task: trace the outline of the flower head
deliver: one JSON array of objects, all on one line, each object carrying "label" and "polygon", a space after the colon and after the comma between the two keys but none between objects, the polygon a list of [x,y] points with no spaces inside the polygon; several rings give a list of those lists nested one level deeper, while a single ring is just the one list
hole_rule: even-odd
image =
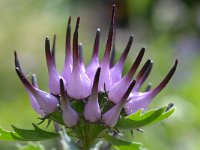
[{"label": "flower head", "polygon": [[[152,90],[148,90],[141,93],[140,88],[147,79],[152,69],[153,64],[153,60],[147,60],[137,75],[134,76],[141,62],[145,52],[145,48],[142,48],[139,53],[127,74],[122,76],[123,67],[131,47],[133,40],[133,36],[131,35],[125,49],[117,63],[115,64],[110,60],[112,48],[114,43],[114,29],[115,5],[112,6],[112,17],[104,54],[102,60],[98,59],[100,32],[100,28],[97,29],[93,49],[93,54],[88,66],[85,66],[82,56],[82,44],[79,43],[78,36],[80,21],[80,17],[77,17],[76,26],[73,36],[73,40],[71,43],[71,17],[69,17],[66,34],[66,42],[64,66],[61,74],[57,71],[55,63],[55,46],[56,36],[54,36],[53,45],[51,50],[49,37],[45,38],[45,49],[46,59],[49,77],[49,93],[41,90],[38,88],[35,75],[33,79],[32,85],[28,80],[23,73],[18,60],[17,54],[15,51],[15,68],[18,75],[29,95],[32,105],[36,112],[42,115],[50,114],[59,110],[65,125],[70,128],[78,126],[81,121],[90,122],[92,123],[101,122],[107,127],[114,127],[117,123],[119,117],[129,115],[141,109],[145,111],[152,100],[167,84],[173,75],[179,62],[176,60],[174,65],[168,74],[158,86]],[[83,109],[77,111],[76,104]],[[78,103],[82,102],[81,105]]]}]

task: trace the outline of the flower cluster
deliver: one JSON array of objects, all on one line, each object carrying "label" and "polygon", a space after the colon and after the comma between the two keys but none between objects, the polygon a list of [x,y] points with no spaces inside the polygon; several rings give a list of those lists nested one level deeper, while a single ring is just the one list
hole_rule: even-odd
[{"label": "flower cluster", "polygon": [[[77,125],[81,117],[85,120],[93,123],[101,121],[105,126],[114,127],[118,121],[120,115],[129,115],[139,110],[145,110],[154,97],[164,88],[173,75],[176,69],[178,61],[176,60],[174,65],[161,83],[153,89],[147,88],[145,92],[140,92],[140,89],[144,82],[150,74],[152,68],[153,62],[152,60],[147,60],[137,75],[133,78],[141,62],[145,52],[144,48],[141,49],[135,61],[126,75],[122,77],[123,66],[131,47],[133,40],[133,36],[131,36],[124,51],[123,52],[118,62],[112,66],[111,64],[110,57],[113,44],[114,25],[115,9],[115,5],[113,5],[112,12],[112,18],[104,55],[101,61],[99,60],[98,55],[99,47],[100,29],[97,29],[91,61],[86,68],[81,56],[82,50],[82,45],[79,44],[78,39],[78,32],[80,20],[80,16],[77,19],[75,30],[73,36],[73,40],[71,43],[71,16],[69,19],[66,34],[66,46],[64,67],[61,73],[57,71],[55,63],[55,36],[53,42],[53,47],[51,48],[48,36],[45,41],[45,49],[46,59],[49,77],[49,92],[42,91],[38,87],[35,74],[32,77],[32,83],[28,81],[23,73],[18,60],[17,54],[15,51],[15,66],[17,74],[28,92],[32,106],[36,112],[42,116],[46,116],[60,109],[64,123],[68,127],[72,127]],[[79,113],[72,105],[72,103],[80,101],[84,102],[84,107],[83,112]],[[102,93],[105,100],[103,105],[102,103]],[[105,107],[107,103],[110,107]]]}]

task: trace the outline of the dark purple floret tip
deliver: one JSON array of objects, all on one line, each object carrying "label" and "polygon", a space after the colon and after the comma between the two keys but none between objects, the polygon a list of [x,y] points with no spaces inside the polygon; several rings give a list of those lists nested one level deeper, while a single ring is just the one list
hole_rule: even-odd
[{"label": "dark purple floret tip", "polygon": [[114,19],[115,15],[116,5],[114,3],[112,6],[112,16],[111,25],[114,25]]},{"label": "dark purple floret tip", "polygon": [[121,100],[124,102],[126,102],[127,99],[132,90],[135,85],[136,81],[134,79],[129,86],[127,90],[123,96]]},{"label": "dark purple floret tip", "polygon": [[71,15],[68,20],[68,27],[71,23]]},{"label": "dark purple floret tip", "polygon": [[76,29],[80,28],[79,27],[80,21],[80,17],[78,15],[76,25]]}]

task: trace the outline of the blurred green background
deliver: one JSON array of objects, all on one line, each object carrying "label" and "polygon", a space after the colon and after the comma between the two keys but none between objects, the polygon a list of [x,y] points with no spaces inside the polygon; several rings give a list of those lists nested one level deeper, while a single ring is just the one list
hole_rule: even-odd
[{"label": "blurred green background", "polygon": [[[166,88],[155,98],[150,107],[151,108],[162,106],[171,102],[175,103],[176,110],[172,117],[160,123],[144,128],[145,133],[135,132],[133,141],[142,142],[144,147],[154,150],[200,150],[200,144],[200,78],[200,2],[197,0],[120,0],[116,1],[112,0],[62,0],[50,1],[44,0],[40,1],[32,0],[0,0],[0,99],[0,125],[6,129],[11,129],[10,125],[15,125],[18,127],[31,128],[31,123],[38,123],[37,115],[32,109],[29,103],[29,99],[14,70],[13,51],[17,50],[22,67],[26,74],[37,74],[39,85],[43,90],[48,90],[47,85],[47,71],[45,62],[44,47],[44,40],[47,35],[52,39],[53,34],[57,34],[56,57],[58,70],[61,70],[63,66],[65,42],[65,33],[68,17],[72,15],[72,24],[74,28],[76,18],[79,14],[81,18],[79,37],[79,41],[83,43],[84,53],[84,58],[87,65],[91,56],[96,28],[101,28],[101,35],[100,56],[103,55],[111,14],[111,7],[114,2],[117,6],[116,23],[117,28],[116,35],[116,45],[117,53],[116,57],[118,59],[127,42],[130,35],[134,34],[134,43],[130,54],[126,62],[126,66],[124,72],[128,70],[141,47],[145,46],[146,50],[145,59],[149,58],[154,60],[154,67],[148,81],[152,82],[154,87],[163,79],[174,62],[177,57],[179,60],[178,68],[174,76]],[[0,150],[16,149],[17,143],[13,142],[0,141]],[[55,142],[46,141],[45,143],[49,150]]]}]

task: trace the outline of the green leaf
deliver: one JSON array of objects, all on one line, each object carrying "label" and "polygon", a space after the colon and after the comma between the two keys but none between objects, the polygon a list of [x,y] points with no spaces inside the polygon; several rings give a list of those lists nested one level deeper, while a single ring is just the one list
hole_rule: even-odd
[{"label": "green leaf", "polygon": [[167,107],[168,106],[165,106],[158,109],[154,109],[149,111],[142,114],[141,110],[140,110],[137,112],[126,117],[121,119],[116,126],[116,128],[121,129],[133,129],[138,128],[155,123],[156,123],[162,120],[167,118],[174,112],[175,108],[171,109],[168,111],[166,111]]},{"label": "green leaf", "polygon": [[27,141],[39,141],[48,139],[53,138],[55,138],[59,136],[59,134],[53,132],[49,132],[41,129],[34,124],[33,123],[34,130],[21,129],[14,126],[12,126],[12,127],[14,131],[14,132],[3,130],[4,129],[0,128],[0,140],[10,140]]},{"label": "green leaf", "polygon": [[13,136],[11,135],[15,134],[13,132],[4,130],[1,126],[0,129],[0,140],[14,140]]},{"label": "green leaf", "polygon": [[131,142],[119,139],[114,137],[107,134],[105,134],[104,133],[103,138],[109,142],[110,144],[114,145],[115,148],[121,150],[142,150],[141,145],[143,144],[136,142]]}]

